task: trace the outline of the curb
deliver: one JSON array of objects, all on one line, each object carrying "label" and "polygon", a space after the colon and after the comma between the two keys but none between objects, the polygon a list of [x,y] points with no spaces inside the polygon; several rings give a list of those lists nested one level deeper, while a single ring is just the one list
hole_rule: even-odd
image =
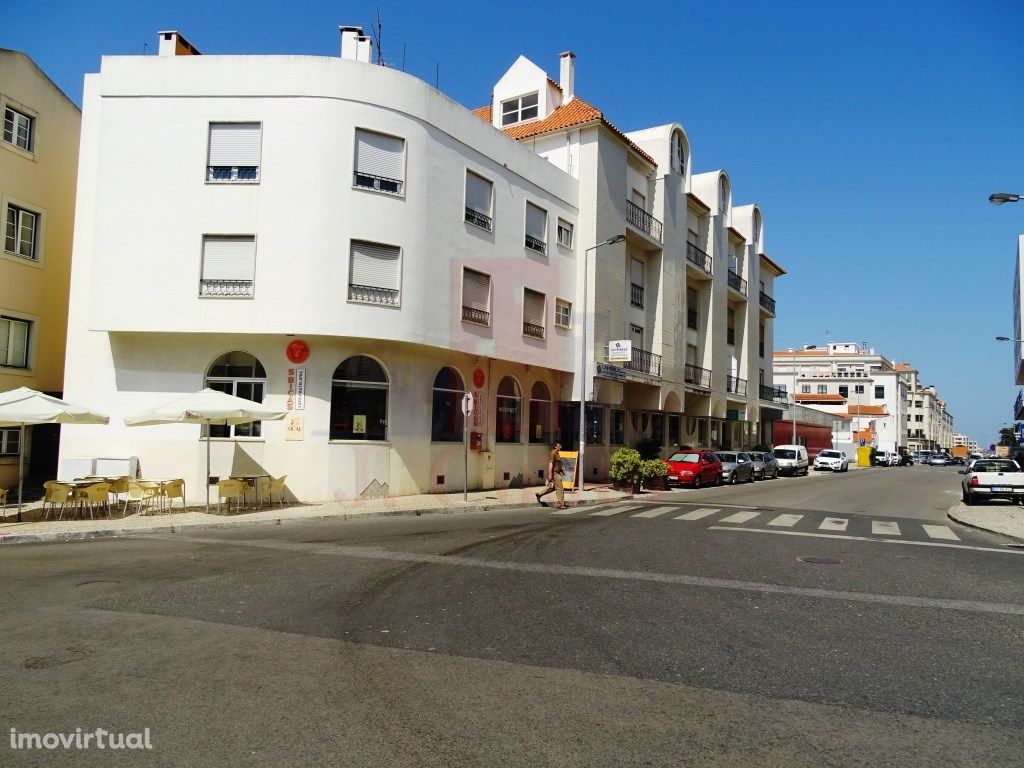
[{"label": "curb", "polygon": [[[213,529],[228,529],[261,526],[276,526],[311,521],[364,519],[385,517],[459,514],[463,512],[503,512],[534,507],[537,502],[525,501],[521,502],[470,506],[380,510],[364,512],[329,513],[297,517],[280,517],[249,520],[239,519],[229,522],[194,523],[178,525],[171,524],[142,528],[126,528],[57,532],[0,535],[0,546],[22,544],[55,543],[65,543],[168,533],[187,533]],[[625,495],[614,499],[590,499],[566,503],[572,507],[595,506],[600,504],[633,500],[634,495]]]},{"label": "curb", "polygon": [[969,522],[956,516],[954,512],[964,507],[962,503],[959,503],[954,506],[949,508],[946,513],[947,518],[959,524],[972,529],[979,530],[1005,537],[1016,542],[1024,542],[1024,535],[1018,535],[1005,532],[1005,531],[992,528],[973,522]]}]

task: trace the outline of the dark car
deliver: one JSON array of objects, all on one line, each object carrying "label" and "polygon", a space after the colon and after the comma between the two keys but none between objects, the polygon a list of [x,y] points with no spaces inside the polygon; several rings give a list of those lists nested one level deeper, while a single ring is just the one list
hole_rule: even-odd
[{"label": "dark car", "polygon": [[913,457],[910,453],[905,453],[900,456],[899,466],[913,466],[915,462]]},{"label": "dark car", "polygon": [[675,485],[688,485],[696,489],[706,485],[719,485],[722,466],[720,461],[716,454],[707,450],[693,449],[680,451],[673,454],[666,459],[669,467],[666,483],[668,487]]}]

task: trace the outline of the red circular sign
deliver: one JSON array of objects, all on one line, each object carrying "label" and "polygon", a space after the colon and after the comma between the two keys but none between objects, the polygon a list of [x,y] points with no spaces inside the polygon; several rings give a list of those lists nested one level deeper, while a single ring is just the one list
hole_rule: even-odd
[{"label": "red circular sign", "polygon": [[305,362],[309,358],[310,352],[310,347],[305,341],[297,339],[289,343],[286,349],[286,355],[289,361],[298,364]]},{"label": "red circular sign", "polygon": [[481,389],[484,385],[485,381],[485,375],[481,368],[476,368],[473,373],[473,381],[474,385],[477,389]]}]

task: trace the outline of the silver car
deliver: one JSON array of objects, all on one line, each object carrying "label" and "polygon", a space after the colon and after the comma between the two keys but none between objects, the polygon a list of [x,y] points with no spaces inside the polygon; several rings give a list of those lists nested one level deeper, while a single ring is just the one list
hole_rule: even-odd
[{"label": "silver car", "polygon": [[754,465],[754,476],[755,480],[761,480],[771,478],[777,478],[779,474],[779,465],[773,454],[769,452],[763,452],[755,451],[753,452],[748,452]]},{"label": "silver car", "polygon": [[754,463],[749,455],[744,452],[714,451],[722,462],[721,482],[736,484],[740,482],[752,482],[754,478]]}]

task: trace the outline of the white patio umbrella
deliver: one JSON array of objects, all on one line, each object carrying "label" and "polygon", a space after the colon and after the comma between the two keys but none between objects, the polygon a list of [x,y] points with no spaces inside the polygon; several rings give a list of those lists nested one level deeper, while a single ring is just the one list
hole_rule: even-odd
[{"label": "white patio umbrella", "polygon": [[49,423],[68,424],[107,424],[109,420],[107,416],[28,388],[24,387],[0,393],[0,427],[20,426],[19,457],[18,511],[18,522],[21,520],[22,501],[24,441],[24,426]]},{"label": "white patio umbrella", "polygon": [[209,512],[209,495],[208,480],[210,473],[210,448],[209,425],[237,425],[266,420],[279,420],[286,417],[287,412],[266,408],[262,404],[206,388],[196,393],[190,394],[153,409],[124,419],[127,426],[144,426],[181,423],[205,425],[207,429],[206,474],[203,485],[206,489],[206,508]]}]

